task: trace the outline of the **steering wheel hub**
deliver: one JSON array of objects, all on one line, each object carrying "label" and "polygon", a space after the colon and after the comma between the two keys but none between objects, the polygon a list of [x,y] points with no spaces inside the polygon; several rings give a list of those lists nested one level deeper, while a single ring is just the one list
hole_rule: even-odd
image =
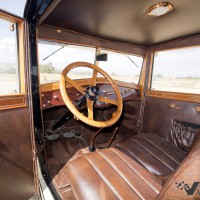
[{"label": "steering wheel hub", "polygon": [[91,100],[95,101],[98,100],[99,91],[99,87],[95,86],[92,86],[87,89],[89,90],[86,90],[86,97],[90,99]]}]

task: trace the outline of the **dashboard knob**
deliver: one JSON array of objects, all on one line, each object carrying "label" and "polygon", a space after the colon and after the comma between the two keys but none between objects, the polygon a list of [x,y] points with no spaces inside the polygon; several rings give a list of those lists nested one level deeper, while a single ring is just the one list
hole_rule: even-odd
[{"label": "dashboard knob", "polygon": [[55,96],[54,94],[53,99],[58,100],[58,96],[56,94]]}]

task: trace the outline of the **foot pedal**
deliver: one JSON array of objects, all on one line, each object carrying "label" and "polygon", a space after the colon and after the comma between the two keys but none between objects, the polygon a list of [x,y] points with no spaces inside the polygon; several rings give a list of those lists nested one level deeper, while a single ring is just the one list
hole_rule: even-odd
[{"label": "foot pedal", "polygon": [[46,139],[49,141],[54,141],[58,139],[59,138],[59,134],[53,134],[46,136]]},{"label": "foot pedal", "polygon": [[68,139],[71,138],[75,137],[76,134],[72,131],[71,132],[67,132],[63,134],[63,137]]}]

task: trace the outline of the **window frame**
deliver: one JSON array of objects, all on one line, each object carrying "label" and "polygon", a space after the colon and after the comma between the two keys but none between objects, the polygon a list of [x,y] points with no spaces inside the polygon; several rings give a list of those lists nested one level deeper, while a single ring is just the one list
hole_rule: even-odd
[{"label": "window frame", "polygon": [[25,42],[24,38],[25,34],[25,23],[24,19],[20,18],[4,12],[2,11],[0,11],[0,17],[4,19],[12,22],[17,24],[17,35],[16,37],[18,46],[17,47],[18,53],[17,51],[18,57],[17,55],[18,64],[19,84],[19,93],[15,94],[1,94],[0,97],[0,110],[4,110],[11,109],[26,107],[27,105],[26,97],[27,95],[26,87],[25,82]]},{"label": "window frame", "polygon": [[[149,66],[148,79],[147,96],[150,97],[162,98],[167,99],[171,99],[180,101],[184,101],[200,103],[200,94],[189,93],[177,92],[166,91],[152,90],[151,87],[153,77],[154,57],[155,53],[158,52],[172,50],[176,50],[185,48],[185,49],[194,47],[199,46],[200,46],[200,37],[195,37],[193,38],[188,38],[185,40],[180,40],[174,41],[159,45],[153,47],[149,50],[150,52],[148,56],[149,61]],[[192,45],[187,45],[190,43]]]}]

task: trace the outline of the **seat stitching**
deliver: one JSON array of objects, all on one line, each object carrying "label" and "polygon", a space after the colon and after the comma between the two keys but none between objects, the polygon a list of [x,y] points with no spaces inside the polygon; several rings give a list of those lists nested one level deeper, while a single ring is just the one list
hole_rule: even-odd
[{"label": "seat stitching", "polygon": [[113,185],[108,184],[108,181],[96,167],[92,162],[93,161],[89,160],[86,156],[85,158],[85,155],[82,156],[87,160],[97,173],[99,176],[103,181],[106,186],[107,184],[107,187],[118,197],[116,198],[123,199],[119,193],[116,191],[118,190],[116,190],[111,186]]},{"label": "seat stitching", "polygon": [[[140,178],[148,185],[150,186],[148,187],[151,187],[158,195],[159,193],[159,191],[150,183],[149,182],[149,181],[144,178],[146,177],[144,177],[135,169],[134,168],[131,164],[130,166],[130,163],[129,163],[121,156],[114,151],[116,151],[114,148],[110,148],[110,150],[114,152],[117,156],[123,160],[125,164],[126,163]],[[117,150],[117,152],[118,151],[120,150]],[[148,172],[150,173],[149,170]]]},{"label": "seat stitching", "polygon": [[137,160],[138,163],[144,167],[147,168],[134,154],[131,153],[133,152],[130,152],[124,148],[120,146],[117,146],[117,148],[120,148],[127,152],[128,154],[136,160]]},{"label": "seat stitching", "polygon": [[[183,156],[178,150],[176,150],[170,146],[167,147],[170,147],[171,150],[178,154],[182,157],[184,158],[184,154]],[[148,141],[151,141],[149,140],[151,139],[147,140],[148,139],[143,137],[142,137],[138,135],[137,137],[144,139]],[[163,139],[163,138],[162,137],[162,139]],[[167,142],[168,142],[168,141],[167,140]],[[171,143],[170,144],[171,146]]]},{"label": "seat stitching", "polygon": [[[148,166],[147,166],[141,163],[143,162],[139,160],[140,159],[135,156],[137,155],[135,155],[131,152],[127,151],[129,150],[124,150],[126,149],[120,146],[117,147],[119,147],[127,152],[134,158],[143,166],[148,169]],[[155,156],[154,157],[157,159]],[[144,149],[144,148],[143,147],[143,149]],[[150,169],[149,170],[150,172]]]},{"label": "seat stitching", "polygon": [[[134,161],[134,159],[141,165],[145,168],[146,168],[144,164],[139,160],[138,159],[137,157],[136,157],[128,151],[122,147],[121,146],[117,146],[114,148],[116,148],[121,151],[125,151],[127,152],[124,154],[130,154],[126,156],[132,157],[130,158],[133,159]],[[121,149],[122,150],[120,150],[120,149]],[[124,152],[122,152],[122,153],[123,153]]]},{"label": "seat stitching", "polygon": [[[142,162],[140,161],[139,161],[137,157],[133,154],[131,153],[133,152],[129,152],[127,149],[126,151],[137,160],[138,160],[140,164]],[[149,152],[152,156],[168,167],[170,170],[171,168],[161,161],[159,159]],[[142,148],[148,152],[147,150],[140,145],[135,142],[135,143]],[[148,169],[148,166],[144,165],[143,166]],[[119,146],[121,148],[125,150],[123,147]],[[131,142],[134,142],[134,141],[130,139]],[[174,169],[171,170],[174,171]],[[149,169],[149,171],[150,171],[150,170]]]},{"label": "seat stitching", "polygon": [[106,158],[106,156],[102,154],[103,153],[97,151],[98,154],[102,157],[103,157],[106,162],[117,172],[119,176],[123,178],[123,179],[135,192],[140,198],[145,199],[136,189],[137,188],[135,188],[130,184],[130,180],[129,182],[126,177],[122,174],[121,175],[119,171],[114,165],[113,167],[113,162],[108,158]]},{"label": "seat stitching", "polygon": [[[182,155],[183,151],[182,150],[178,148],[174,149],[173,146],[176,147],[174,144],[172,144],[166,140],[160,137],[160,138],[162,141],[163,142],[167,141],[167,142],[171,145],[167,147],[170,147],[171,150],[177,153],[181,156],[184,157],[183,153]],[[151,140],[152,138],[145,137],[146,138],[144,139],[148,139]],[[139,135],[136,137],[144,138],[144,137],[143,137]],[[154,133],[154,135],[155,135],[155,134]],[[158,135],[158,137],[159,137],[159,136]],[[154,137],[154,139],[155,139],[155,138]],[[181,153],[181,151],[182,151],[182,152]]]},{"label": "seat stitching", "polygon": [[135,144],[139,144],[137,145],[141,147],[144,149],[150,154],[162,163],[166,166],[173,171],[175,170],[163,161],[161,160],[159,160],[161,159],[156,156],[150,151],[146,148],[142,146],[137,142],[131,139],[130,138],[131,141],[137,143]]},{"label": "seat stitching", "polygon": [[145,138],[142,138],[154,146],[161,151],[170,158],[180,165],[180,163],[168,154],[166,154],[168,153],[164,151],[160,148],[158,147],[160,146],[158,146],[151,141],[150,141]]}]

